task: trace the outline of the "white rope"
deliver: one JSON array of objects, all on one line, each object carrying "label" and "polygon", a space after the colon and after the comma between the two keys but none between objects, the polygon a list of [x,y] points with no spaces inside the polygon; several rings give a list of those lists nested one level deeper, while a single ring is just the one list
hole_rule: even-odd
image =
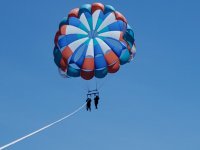
[{"label": "white rope", "polygon": [[86,104],[86,103],[84,104],[80,107],[71,113],[56,121],[41,128],[33,132],[18,139],[14,140],[14,141],[7,144],[1,147],[0,146],[0,150],[2,150],[21,141],[30,137],[48,128],[62,121],[75,114],[83,108]]}]

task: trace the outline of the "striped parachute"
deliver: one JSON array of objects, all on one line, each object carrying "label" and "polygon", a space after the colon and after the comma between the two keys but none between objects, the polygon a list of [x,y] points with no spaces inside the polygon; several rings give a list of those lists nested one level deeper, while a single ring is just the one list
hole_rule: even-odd
[{"label": "striped parachute", "polygon": [[90,80],[94,77],[99,78],[103,78],[109,73],[114,73],[118,71],[121,65],[128,63],[134,56],[136,51],[135,47],[134,38],[134,34],[125,17],[111,6],[109,5],[104,5],[100,3],[94,3],[92,4],[86,4],[78,8],[71,10],[67,17],[60,22],[59,29],[55,36],[54,60],[60,71],[63,76],[70,77],[81,77],[86,80]]}]

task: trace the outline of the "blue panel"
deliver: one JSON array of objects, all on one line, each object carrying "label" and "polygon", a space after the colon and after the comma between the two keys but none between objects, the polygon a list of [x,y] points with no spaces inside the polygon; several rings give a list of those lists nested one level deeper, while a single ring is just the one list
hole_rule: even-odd
[{"label": "blue panel", "polygon": [[95,69],[105,68],[107,65],[107,63],[106,62],[103,54],[98,54],[100,55],[95,56],[94,63],[95,61]]},{"label": "blue panel", "polygon": [[84,13],[89,24],[90,28],[91,31],[93,28],[92,17],[90,13],[86,12]]},{"label": "blue panel", "polygon": [[[133,44],[135,40],[134,40],[133,36],[130,35],[129,32],[126,32],[123,37],[125,41],[127,41],[132,48],[132,46]],[[127,31],[128,31],[128,30],[127,29]]]},{"label": "blue panel", "polygon": [[95,77],[98,78],[104,78],[107,74],[108,73],[107,68],[106,68],[99,70],[95,70]]},{"label": "blue panel", "polygon": [[109,25],[102,29],[99,33],[101,33],[111,31],[120,31],[124,32],[126,29],[126,25],[123,21],[119,20],[120,21],[117,21]]},{"label": "blue panel", "polygon": [[100,11],[97,22],[96,27],[94,30],[97,30],[101,24],[104,18],[104,15],[102,11]]},{"label": "blue panel", "polygon": [[79,18],[81,14],[86,12],[91,13],[91,4],[84,4],[86,5],[82,5],[79,10],[79,16],[78,14]]},{"label": "blue panel", "polygon": [[67,35],[58,40],[58,44],[60,48],[60,49],[64,47],[65,46],[66,46],[75,41],[79,39],[80,38],[76,35],[78,34],[69,34],[71,35]]},{"label": "blue panel", "polygon": [[54,61],[57,66],[60,67],[60,63],[62,56],[62,55],[59,49],[55,46],[53,53],[54,55]]},{"label": "blue panel", "polygon": [[[110,13],[104,14],[103,13],[101,10],[99,17],[98,18],[98,19],[96,27],[96,29],[98,29],[100,25],[101,25],[104,20]],[[107,26],[103,29],[99,31],[106,30],[107,31],[108,30]],[[100,31],[99,33],[101,33]]]},{"label": "blue panel", "polygon": [[80,69],[76,69],[69,65],[67,71],[67,75],[71,77],[79,77],[80,75]]},{"label": "blue panel", "polygon": [[84,61],[88,45],[88,41],[86,41],[86,42],[77,48],[73,54],[69,63],[75,63],[77,65],[81,68]]},{"label": "blue panel", "polygon": [[103,20],[109,16],[112,12],[107,12],[109,13],[104,13],[102,20],[103,18]]},{"label": "blue panel", "polygon": [[94,56],[95,56],[99,54],[103,54],[103,52],[99,44],[95,38],[94,40]]},{"label": "blue panel", "polygon": [[127,31],[129,35],[134,39],[134,34],[133,30],[129,29],[127,29],[126,33]]},{"label": "blue panel", "polygon": [[127,25],[127,29],[125,34],[124,37],[127,41],[131,43],[131,46],[133,44],[135,40],[134,39],[134,33],[132,29],[129,25]]},{"label": "blue panel", "polygon": [[68,21],[68,24],[71,25],[78,27],[81,23],[79,19],[75,17],[70,17]]},{"label": "blue panel", "polygon": [[115,9],[110,5],[105,5],[104,13],[106,14],[106,13],[115,11]]},{"label": "blue panel", "polygon": [[84,61],[86,53],[86,49],[82,54],[78,61],[75,63],[80,67],[82,67],[82,65]]},{"label": "blue panel", "polygon": [[107,67],[107,64],[105,60],[104,55],[101,48],[97,43],[94,47],[94,57],[95,55],[94,59],[95,65],[95,69],[98,69]]},{"label": "blue panel", "polygon": [[68,21],[68,24],[74,26],[75,26],[82,29],[83,30],[87,32],[88,32],[87,28],[83,25],[79,19],[75,17],[70,17]]},{"label": "blue panel", "polygon": [[123,21],[119,20],[119,21],[113,23],[109,25],[108,26],[109,30],[112,31],[124,31],[124,29],[126,26],[126,25]]},{"label": "blue panel", "polygon": [[98,32],[99,34],[104,32],[108,32],[109,30],[108,26],[105,27]]},{"label": "blue panel", "polygon": [[124,49],[122,52],[121,56],[120,57],[120,64],[122,65],[128,62],[130,58],[130,53],[128,49]]},{"label": "blue panel", "polygon": [[107,45],[111,48],[118,57],[120,57],[122,50],[126,48],[121,42],[115,39],[109,38],[102,38]]},{"label": "blue panel", "polygon": [[98,19],[104,20],[105,16],[103,12],[101,10],[98,17]]}]

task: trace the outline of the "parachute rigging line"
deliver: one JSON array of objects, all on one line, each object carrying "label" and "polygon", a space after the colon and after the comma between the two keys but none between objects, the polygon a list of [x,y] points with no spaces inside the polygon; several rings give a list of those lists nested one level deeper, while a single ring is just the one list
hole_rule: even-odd
[{"label": "parachute rigging line", "polygon": [[95,81],[96,91],[97,89],[97,81],[95,77]]},{"label": "parachute rigging line", "polygon": [[1,147],[0,146],[0,150],[2,150],[11,146],[12,145],[13,145],[19,142],[32,136],[50,127],[57,124],[62,121],[66,119],[80,111],[86,104],[85,102],[84,104],[71,113],[58,120],[43,127],[33,132],[18,139],[14,140],[14,141],[7,144]]},{"label": "parachute rigging line", "polygon": [[[97,88],[99,90],[109,81],[111,80],[111,77],[107,76],[104,80]],[[112,79],[114,77],[113,75]]]}]

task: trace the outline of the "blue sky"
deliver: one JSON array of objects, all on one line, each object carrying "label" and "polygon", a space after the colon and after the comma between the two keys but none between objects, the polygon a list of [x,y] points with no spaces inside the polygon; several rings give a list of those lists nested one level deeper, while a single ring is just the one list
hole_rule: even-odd
[{"label": "blue sky", "polygon": [[[199,59],[200,51],[199,41],[200,29],[200,12],[199,8],[200,2],[196,0],[170,0],[166,1],[156,0],[129,0],[125,1],[109,0],[102,0],[101,3],[113,5],[115,9],[123,13],[134,30],[135,34],[137,49],[137,53],[133,62],[122,67],[118,73],[110,76],[100,91],[100,107],[98,111],[94,110],[90,113],[83,110],[71,118],[39,134],[10,147],[10,150],[20,150],[24,149],[35,150],[54,150],[77,149],[100,150],[104,149],[119,150],[125,149],[130,150],[200,150],[200,145],[199,141],[200,137],[200,96],[199,92],[200,88],[200,63]],[[55,1],[51,0],[20,0],[16,1],[2,0],[0,4],[0,39],[1,43],[0,56],[0,145],[7,144],[13,140],[33,131],[71,112],[85,102],[85,86],[87,84],[80,79],[64,79],[60,77],[54,64],[52,52],[54,35],[62,18],[67,15],[70,10],[83,4],[95,2],[91,0],[68,1],[64,0]]]}]

